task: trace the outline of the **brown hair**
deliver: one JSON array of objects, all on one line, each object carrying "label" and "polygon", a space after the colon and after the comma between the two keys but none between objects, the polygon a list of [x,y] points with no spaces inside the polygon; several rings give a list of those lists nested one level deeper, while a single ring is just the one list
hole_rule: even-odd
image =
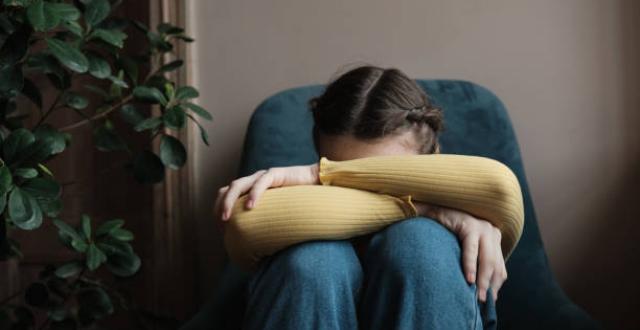
[{"label": "brown hair", "polygon": [[443,117],[440,109],[432,105],[425,91],[413,80],[397,69],[393,68],[385,69],[373,66],[362,66],[344,73],[328,85],[323,94],[310,100],[309,104],[314,117],[314,139],[320,133],[331,135],[351,134],[357,138],[368,139],[374,139],[409,130],[415,130],[417,141],[421,144],[420,153],[433,153],[438,151],[437,135],[443,128]]}]

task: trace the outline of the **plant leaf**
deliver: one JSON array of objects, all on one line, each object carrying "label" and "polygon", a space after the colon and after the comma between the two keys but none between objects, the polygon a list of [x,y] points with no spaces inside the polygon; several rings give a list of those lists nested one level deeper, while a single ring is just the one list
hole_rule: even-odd
[{"label": "plant leaf", "polygon": [[158,156],[149,151],[145,150],[134,157],[132,166],[134,176],[139,183],[156,183],[161,182],[164,178],[164,165]]},{"label": "plant leaf", "polygon": [[25,56],[28,50],[28,44],[30,33],[25,27],[15,31],[8,36],[0,48],[0,68],[4,68],[15,64]]},{"label": "plant leaf", "polygon": [[184,29],[170,24],[168,23],[163,22],[163,23],[158,24],[157,29],[158,32],[164,34],[180,34],[184,32]]},{"label": "plant leaf", "polygon": [[27,18],[35,30],[40,31],[46,31],[52,29],[60,23],[60,18],[53,9],[50,3],[46,2],[42,0],[37,0],[28,7],[26,12]]},{"label": "plant leaf", "polygon": [[11,132],[11,133],[3,143],[4,162],[10,162],[23,151],[29,146],[35,142],[35,137],[30,131],[26,129],[21,128]]},{"label": "plant leaf", "polygon": [[77,240],[81,241],[83,240],[74,228],[69,225],[65,222],[58,219],[53,219],[53,223],[58,229],[58,233],[60,238],[64,241],[72,242],[73,240]]},{"label": "plant leaf", "polygon": [[138,123],[134,128],[135,131],[140,132],[149,129],[154,129],[160,125],[161,123],[162,125],[162,119],[159,117],[152,117],[144,120]]},{"label": "plant leaf", "polygon": [[174,129],[180,129],[184,126],[186,119],[186,115],[183,109],[179,106],[175,106],[170,108],[164,113],[163,117],[163,121],[166,127]]},{"label": "plant leaf", "polygon": [[171,136],[165,135],[161,138],[160,149],[160,157],[163,163],[168,167],[172,169],[178,169],[184,165],[186,161],[187,156],[186,151],[181,141]]},{"label": "plant leaf", "polygon": [[4,68],[0,69],[0,93],[8,94],[12,91],[18,91],[22,90],[24,82],[24,78],[21,65],[16,65],[14,66],[8,66]]},{"label": "plant leaf", "polygon": [[94,271],[103,263],[107,260],[107,258],[103,251],[101,251],[94,243],[90,243],[86,253],[86,264],[89,270]]},{"label": "plant leaf", "polygon": [[38,175],[38,171],[36,169],[32,168],[19,168],[14,171],[15,175],[22,178],[29,179],[34,178]]},{"label": "plant leaf", "polygon": [[3,193],[5,194],[0,194],[0,213],[1,215],[4,211],[7,203],[7,193]]},{"label": "plant leaf", "polygon": [[185,42],[190,43],[196,41],[193,38],[185,35],[176,35],[175,38],[179,39]]},{"label": "plant leaf", "polygon": [[115,239],[122,242],[128,242],[133,240],[134,236],[132,232],[128,230],[120,228],[119,228],[112,230],[108,235]]},{"label": "plant leaf", "polygon": [[85,55],[77,48],[61,40],[56,39],[52,38],[45,38],[46,42],[51,52],[62,64],[66,66],[70,69],[79,73],[83,73],[88,71],[89,66],[89,62]]},{"label": "plant leaf", "polygon": [[86,3],[85,12],[85,20],[87,24],[91,26],[95,26],[101,22],[109,15],[111,8],[110,4],[108,0],[92,0]]},{"label": "plant leaf", "polygon": [[107,262],[107,267],[114,275],[122,277],[126,277],[134,275],[140,268],[141,264],[140,258],[134,253],[117,253],[112,256],[110,256]]},{"label": "plant leaf", "polygon": [[110,151],[127,150],[128,148],[126,143],[124,139],[116,133],[116,132],[113,128],[106,125],[102,125],[97,127],[94,131],[94,142],[98,150],[107,152]]},{"label": "plant leaf", "polygon": [[9,195],[8,210],[9,217],[16,226],[24,230],[32,230],[38,228],[42,222],[42,212],[36,200],[25,191],[17,187],[14,187]]},{"label": "plant leaf", "polygon": [[59,199],[47,200],[49,199],[38,199],[38,203],[44,214],[49,217],[57,217],[59,214],[62,208],[62,201]]},{"label": "plant leaf", "polygon": [[78,261],[74,261],[64,264],[56,269],[55,271],[55,275],[60,278],[68,278],[76,275],[80,273],[83,268],[82,264]]},{"label": "plant leaf", "polygon": [[71,246],[77,251],[81,253],[86,253],[88,249],[89,246],[86,241],[82,240],[75,240],[75,239],[71,241]]},{"label": "plant leaf", "polygon": [[177,69],[184,65],[184,61],[182,60],[176,60],[169,63],[163,65],[158,71],[161,72],[169,72]]},{"label": "plant leaf", "polygon": [[153,87],[141,86],[137,86],[133,92],[134,97],[140,100],[149,102],[154,103],[160,103],[163,105],[167,105],[167,100],[165,96],[157,88]]},{"label": "plant leaf", "polygon": [[82,230],[84,235],[87,240],[91,240],[91,220],[89,216],[85,214],[84,213],[81,217],[81,222]]},{"label": "plant leaf", "polygon": [[32,0],[4,0],[4,5],[9,6],[26,7],[32,3],[34,1]]},{"label": "plant leaf", "polygon": [[[109,76],[108,79],[114,84],[121,88],[127,88],[129,87],[127,83],[121,77]],[[123,74],[120,74],[118,75],[123,77]],[[120,69],[120,73],[123,73],[122,69],[121,71]]]},{"label": "plant leaf", "polygon": [[119,30],[113,29],[109,30],[105,29],[95,29],[90,35],[89,39],[99,39],[111,45],[121,48],[124,46],[124,40],[127,38],[127,34]]},{"label": "plant leaf", "polygon": [[206,110],[198,105],[197,105],[193,103],[187,102],[182,104],[182,106],[187,108],[197,115],[207,120],[212,120],[212,117],[210,113]]},{"label": "plant leaf", "polygon": [[39,178],[34,178],[27,181],[25,183],[22,187],[23,190],[27,192],[32,196],[39,199],[56,199],[60,197],[62,191],[60,186],[57,182],[53,180],[48,178],[41,177]]},{"label": "plant leaf", "polygon": [[187,99],[196,98],[199,96],[199,92],[194,88],[190,86],[182,86],[177,89],[175,96],[177,99],[182,100]]},{"label": "plant leaf", "polygon": [[74,109],[80,110],[84,109],[88,106],[89,102],[88,99],[81,95],[73,92],[66,92],[64,100],[65,104]]},{"label": "plant leaf", "polygon": [[126,122],[134,126],[138,125],[141,122],[145,119],[143,116],[133,105],[129,104],[125,104],[120,110],[120,117]]},{"label": "plant leaf", "polygon": [[59,131],[55,128],[49,125],[45,124],[38,127],[33,133],[36,139],[36,141],[45,143],[49,145],[51,154],[57,154],[63,152],[67,145],[67,140],[64,134]]},{"label": "plant leaf", "polygon": [[83,37],[84,33],[84,30],[82,26],[76,21],[65,21],[64,23],[63,21],[63,26],[69,31],[75,35],[79,37]]},{"label": "plant leaf", "polygon": [[200,123],[191,116],[189,117],[195,122],[199,129],[201,138],[204,144],[208,146],[209,146],[209,140],[207,131],[204,128]]},{"label": "plant leaf", "polygon": [[116,62],[117,66],[124,70],[124,71],[133,84],[133,85],[137,85],[139,72],[138,68],[138,64],[135,60],[128,56],[121,56]]},{"label": "plant leaf", "polygon": [[117,241],[112,239],[108,239],[97,243],[101,250],[106,253],[109,259],[113,255],[120,255],[122,254],[127,255],[134,254],[133,248],[132,248],[131,244],[125,242]]},{"label": "plant leaf", "polygon": [[12,175],[8,166],[4,165],[4,166],[0,167],[0,195],[3,195],[7,193],[11,189],[13,184]]},{"label": "plant leaf", "polygon": [[77,297],[79,309],[78,310],[78,317],[88,323],[94,324],[96,320],[99,320],[113,313],[114,311],[114,307],[110,297],[102,288],[94,286],[94,287],[85,288],[78,292]]},{"label": "plant leaf", "polygon": [[125,224],[124,220],[120,219],[115,219],[104,222],[98,228],[96,232],[96,236],[98,237],[110,234],[113,231],[120,228]]},{"label": "plant leaf", "polygon": [[110,65],[106,60],[98,56],[93,54],[88,54],[89,66],[89,73],[93,76],[97,78],[102,79],[109,77],[112,73]]},{"label": "plant leaf", "polygon": [[59,3],[45,2],[46,7],[45,9],[49,11],[60,19],[66,21],[74,21],[79,19],[81,14],[79,10],[74,6],[70,4],[66,3]]},{"label": "plant leaf", "polygon": [[21,188],[15,187],[11,192],[9,197],[8,210],[9,216],[14,223],[21,223],[27,221],[33,217],[34,211],[31,207],[28,196],[24,194]]}]

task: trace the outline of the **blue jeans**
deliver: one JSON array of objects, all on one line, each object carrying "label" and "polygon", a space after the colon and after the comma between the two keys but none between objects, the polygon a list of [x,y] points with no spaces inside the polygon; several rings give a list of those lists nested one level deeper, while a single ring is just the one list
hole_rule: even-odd
[{"label": "blue jeans", "polygon": [[423,218],[415,218],[396,223],[371,236],[363,255],[359,258],[350,241],[314,241],[293,246],[263,261],[259,269],[252,277],[247,288],[247,304],[243,329],[484,329],[495,329],[497,321],[495,307],[489,291],[487,303],[478,303],[475,285],[467,284],[461,266],[461,249],[456,236],[434,220]]}]

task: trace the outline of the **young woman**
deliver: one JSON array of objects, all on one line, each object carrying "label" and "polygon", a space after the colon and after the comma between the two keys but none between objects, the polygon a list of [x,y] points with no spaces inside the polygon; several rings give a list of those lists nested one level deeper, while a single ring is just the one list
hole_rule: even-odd
[{"label": "young woman", "polygon": [[517,179],[504,165],[481,157],[440,155],[437,139],[443,125],[441,111],[433,106],[422,88],[399,70],[365,66],[347,72],[328,85],[323,94],[310,102],[315,124],[314,135],[317,150],[322,159],[316,164],[268,169],[236,180],[219,191],[215,211],[224,224],[226,247],[233,261],[255,271],[249,284],[244,328],[252,329],[449,329],[496,328],[494,300],[507,276],[504,260],[517,244],[523,225],[522,198]]}]

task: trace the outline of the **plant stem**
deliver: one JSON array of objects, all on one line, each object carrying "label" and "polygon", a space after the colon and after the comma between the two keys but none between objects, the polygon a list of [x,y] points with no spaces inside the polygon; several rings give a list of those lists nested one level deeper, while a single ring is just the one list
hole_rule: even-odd
[{"label": "plant stem", "polygon": [[[71,291],[64,299],[62,303],[63,308],[68,303],[69,299],[75,292],[80,281],[87,269],[88,268],[83,268],[82,270],[71,285],[70,284]],[[41,330],[46,329],[51,320],[52,319],[48,316],[42,324],[38,329]]]},{"label": "plant stem", "polygon": [[35,127],[38,127],[43,124],[50,114],[52,114],[61,98],[64,92],[65,91],[60,91],[57,95],[52,104],[51,104],[49,108],[39,120],[36,125]]},{"label": "plant stem", "polygon": [[133,98],[133,94],[129,94],[118,102],[105,111],[95,115],[91,117],[66,126],[60,128],[59,131],[69,131],[79,127],[83,126],[101,118],[105,117],[125,104],[129,102]]},{"label": "plant stem", "polygon": [[21,290],[5,298],[1,301],[0,302],[0,306],[2,306],[6,304],[20,295],[25,291],[23,290]]}]

